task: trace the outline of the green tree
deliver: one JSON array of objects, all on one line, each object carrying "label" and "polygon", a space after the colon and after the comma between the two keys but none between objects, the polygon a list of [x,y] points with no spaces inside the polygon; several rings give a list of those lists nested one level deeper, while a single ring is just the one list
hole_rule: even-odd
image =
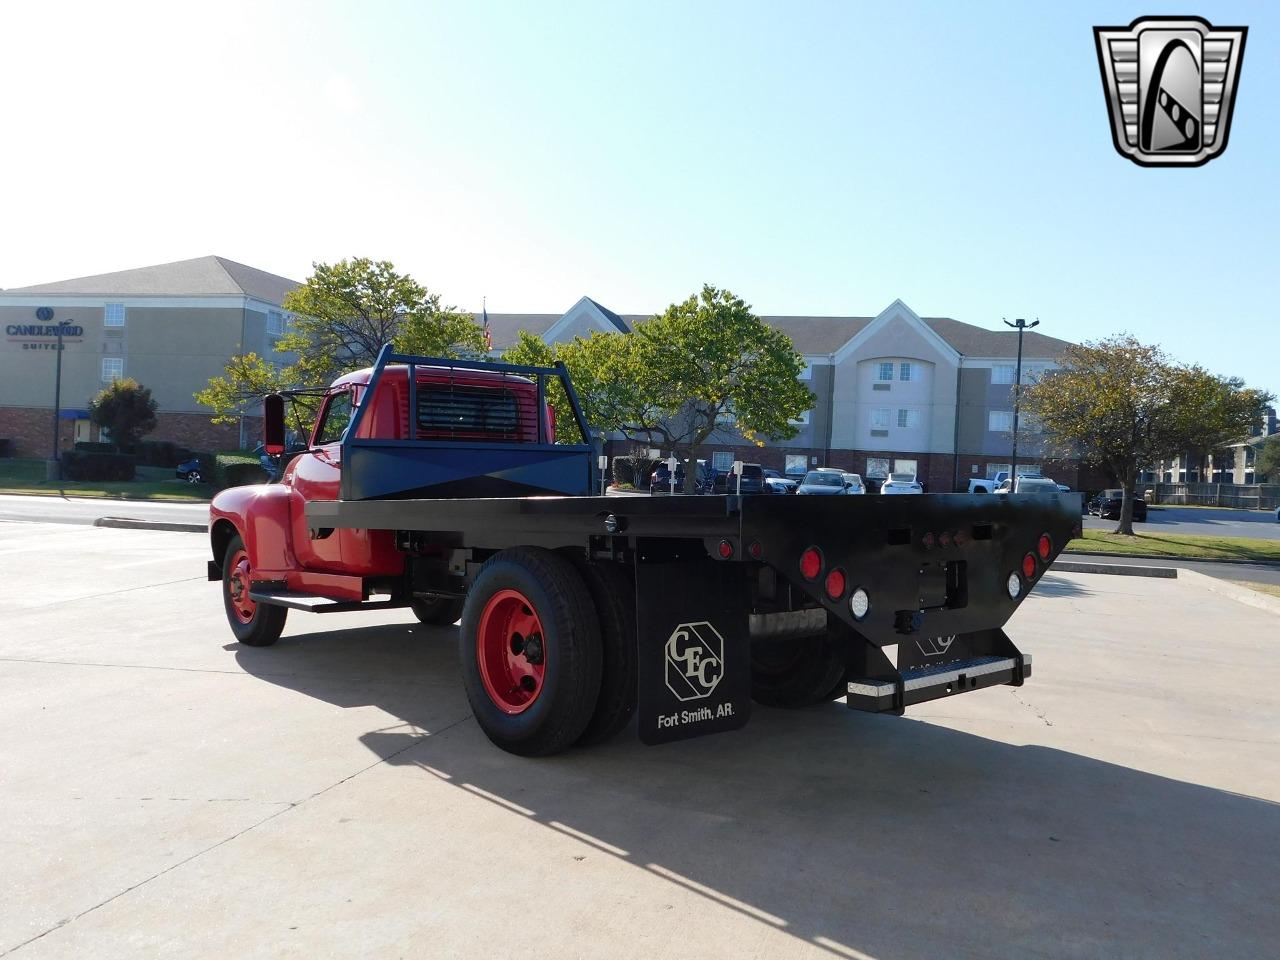
[{"label": "green tree", "polygon": [[[517,335],[517,342],[503,353],[501,358],[504,362],[516,365],[550,368],[561,358],[559,346],[549,345],[538,337],[524,330],[520,330]],[[554,409],[556,440],[561,443],[589,442],[589,438],[582,438],[572,409],[559,378],[548,378],[546,386],[546,400]],[[575,391],[580,389],[571,368],[570,375],[575,382]]]},{"label": "green tree", "polygon": [[119,450],[132,451],[142,436],[154,430],[157,422],[156,413],[158,406],[149,389],[140,385],[136,380],[126,378],[113,381],[89,402],[90,420],[109,433],[112,442]]},{"label": "green tree", "polygon": [[331,264],[314,263],[312,274],[303,285],[287,294],[283,306],[294,315],[289,330],[276,341],[277,351],[297,355],[293,363],[280,369],[253,353],[233,357],[220,377],[212,378],[206,388],[195,395],[198,402],[212,408],[217,422],[233,420],[266,392],[290,386],[325,386],[339,375],[374,363],[383,344],[393,342],[397,350],[430,356],[451,358],[484,356],[486,349],[482,330],[470,315],[442,304],[440,294],[433,293],[387,261],[355,258]]},{"label": "green tree", "polygon": [[1216,376],[1198,365],[1177,367],[1173,372],[1175,428],[1184,445],[1182,449],[1196,457],[1203,470],[1211,454],[1217,464],[1223,456],[1230,456],[1226,446],[1246,439],[1253,424],[1257,423],[1271,397],[1264,392],[1246,387],[1242,378]]},{"label": "green tree", "polygon": [[1060,368],[1023,390],[1022,405],[1042,425],[1048,445],[1060,456],[1077,455],[1109,472],[1126,492],[1116,532],[1132,535],[1132,500],[1139,470],[1196,446],[1246,435],[1266,394],[1244,390],[1238,381],[1213,377],[1198,368],[1175,365],[1158,347],[1142,344],[1130,335],[1118,335],[1104,340],[1071,346],[1064,352]]},{"label": "green tree", "polygon": [[1259,482],[1280,483],[1280,435],[1269,438],[1259,445],[1255,455],[1254,472]]}]

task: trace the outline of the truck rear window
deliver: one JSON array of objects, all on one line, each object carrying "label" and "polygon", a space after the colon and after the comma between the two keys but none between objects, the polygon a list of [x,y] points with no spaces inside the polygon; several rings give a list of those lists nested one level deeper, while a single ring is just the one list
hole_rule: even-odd
[{"label": "truck rear window", "polygon": [[534,435],[538,425],[530,408],[527,425],[521,422],[521,405],[515,393],[509,389],[459,386],[439,387],[420,385],[417,394],[417,424],[419,439],[478,439],[490,441],[518,441]]}]

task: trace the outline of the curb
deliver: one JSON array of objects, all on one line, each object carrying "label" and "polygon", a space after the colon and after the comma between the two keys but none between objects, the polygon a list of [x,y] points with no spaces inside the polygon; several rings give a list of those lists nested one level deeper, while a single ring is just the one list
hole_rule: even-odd
[{"label": "curb", "polygon": [[1193,571],[1183,571],[1184,577],[1190,579],[1192,583],[1210,591],[1247,605],[1280,615],[1280,600],[1254,590]]},{"label": "curb", "polygon": [[1179,569],[1175,567],[1163,567],[1064,561],[1058,559],[1049,567],[1048,572],[1083,573],[1146,577],[1168,579],[1178,579]]},{"label": "curb", "polygon": [[1142,559],[1173,563],[1183,562],[1225,564],[1256,565],[1267,567],[1280,567],[1280,561],[1231,558],[1182,557],[1160,557],[1143,554],[1117,553],[1095,553],[1086,551],[1064,550],[1062,555],[1118,558],[1125,559]]},{"label": "curb", "polygon": [[201,524],[145,520],[128,518],[106,517],[100,517],[93,521],[93,526],[127,529],[138,529],[158,531],[196,533],[207,533],[207,525]]}]

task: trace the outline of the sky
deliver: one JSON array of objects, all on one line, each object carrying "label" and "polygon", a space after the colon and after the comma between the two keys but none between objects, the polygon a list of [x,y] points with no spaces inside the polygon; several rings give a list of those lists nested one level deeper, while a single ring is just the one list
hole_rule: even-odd
[{"label": "sky", "polygon": [[[1039,318],[1040,332],[1079,342],[1126,331],[1183,359],[1280,394],[1280,123],[1280,5],[1206,2],[1161,10],[1127,4],[740,2],[365,3],[17,4],[5,7],[0,82],[0,289],[212,254],[302,280],[315,263],[361,255],[390,260],[456,306],[500,312],[563,312],[585,293],[619,313],[653,313],[709,283],[733,290],[762,314],[875,315],[898,297],[917,312],[996,328],[1003,317]],[[1196,169],[1140,169],[1113,150],[1091,28],[1154,14],[1194,13],[1216,24],[1250,27],[1228,150]]]}]

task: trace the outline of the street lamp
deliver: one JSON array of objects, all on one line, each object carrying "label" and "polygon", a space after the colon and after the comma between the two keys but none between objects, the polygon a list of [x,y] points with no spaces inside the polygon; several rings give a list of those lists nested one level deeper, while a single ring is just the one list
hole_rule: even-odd
[{"label": "street lamp", "polygon": [[[60,463],[59,434],[60,418],[60,388],[63,342],[63,334],[70,321],[61,319],[56,326],[57,343],[56,344],[55,391],[53,421],[53,447],[48,479],[55,480],[61,480]],[[48,308],[40,308],[37,314],[40,319],[51,319],[52,310]],[[48,316],[39,316],[47,310]]]},{"label": "street lamp", "polygon": [[1013,424],[1013,438],[1010,470],[1011,492],[1017,492],[1017,451],[1019,424],[1019,410],[1023,337],[1024,331],[1039,325],[1038,319],[1029,323],[1023,318],[1018,318],[1013,322],[1003,320],[1007,326],[1017,329],[1018,335],[1017,361],[1016,365],[1014,399]]}]

